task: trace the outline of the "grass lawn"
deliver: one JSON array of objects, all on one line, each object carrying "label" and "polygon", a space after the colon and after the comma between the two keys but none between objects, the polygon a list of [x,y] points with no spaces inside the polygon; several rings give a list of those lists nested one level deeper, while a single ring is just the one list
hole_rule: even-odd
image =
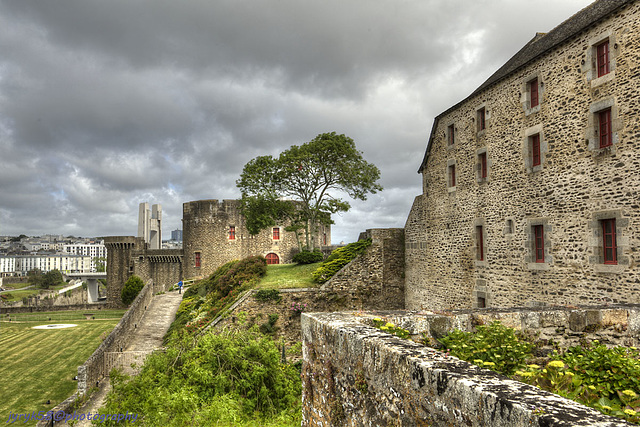
[{"label": "grass lawn", "polygon": [[[77,382],[72,379],[77,373],[77,367],[85,362],[102,341],[100,337],[104,333],[109,333],[118,322],[124,310],[102,310],[96,313],[96,320],[84,320],[83,311],[68,312],[34,313],[31,321],[15,322],[4,321],[0,323],[0,401],[0,412],[1,422],[7,421],[10,413],[27,413],[50,410],[58,403],[71,396],[77,390]],[[77,328],[38,330],[31,327],[43,324],[61,323],[61,321],[77,324]],[[36,321],[36,316],[57,317],[55,321]],[[106,317],[98,320],[98,313]],[[28,317],[32,313],[26,313],[22,316]],[[36,425],[31,421],[25,425]],[[47,400],[51,401],[50,405],[45,404]],[[106,318],[108,313],[112,318]]]},{"label": "grass lawn", "polygon": [[320,285],[312,280],[311,273],[319,267],[322,263],[314,263],[305,265],[289,264],[271,265],[267,266],[267,274],[255,288],[270,288],[277,289],[317,287]]}]

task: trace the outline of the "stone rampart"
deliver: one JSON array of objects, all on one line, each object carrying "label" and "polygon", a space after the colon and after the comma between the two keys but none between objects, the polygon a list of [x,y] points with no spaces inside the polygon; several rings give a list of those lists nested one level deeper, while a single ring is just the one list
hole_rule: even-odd
[{"label": "stone rampart", "polygon": [[151,280],[147,282],[127,311],[113,330],[96,350],[83,365],[78,367],[78,393],[83,394],[93,387],[98,385],[101,380],[109,374],[105,370],[104,353],[122,351],[127,347],[131,333],[136,328],[151,302],[153,295],[153,284]]},{"label": "stone rampart", "polygon": [[366,302],[363,309],[404,309],[404,229],[395,228],[393,229],[369,229],[360,235],[360,239],[371,238],[372,243],[365,253],[360,255],[345,266],[320,288],[323,290],[334,292],[348,291],[357,294],[362,294],[361,299]]},{"label": "stone rampart", "polygon": [[[303,426],[366,425],[528,426],[630,426],[624,421],[606,416],[592,409],[529,385],[517,382],[492,371],[480,368],[413,341],[401,339],[371,326],[373,317],[378,316],[392,321],[419,337],[423,332],[436,336],[454,328],[470,329],[474,323],[498,319],[513,326],[559,335],[605,339],[609,337],[617,343],[637,343],[640,336],[640,306],[618,306],[614,307],[574,309],[564,308],[532,310],[515,310],[417,314],[400,311],[367,313],[303,313],[302,318],[303,348]],[[559,326],[568,327],[566,331],[555,330]]]}]

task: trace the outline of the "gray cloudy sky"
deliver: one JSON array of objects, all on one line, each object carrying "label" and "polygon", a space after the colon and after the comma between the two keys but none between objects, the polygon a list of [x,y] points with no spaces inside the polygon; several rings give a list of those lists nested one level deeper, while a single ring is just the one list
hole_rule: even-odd
[{"label": "gray cloudy sky", "polygon": [[244,164],[257,155],[276,154],[294,144],[305,143],[320,133],[334,131],[351,136],[366,159],[381,168],[383,191],[362,202],[353,202],[351,211],[335,218],[333,241],[354,241],[364,228],[403,227],[413,199],[422,190],[418,170],[434,117],[468,95],[538,32],[547,32],[592,1],[586,0],[229,0],[0,0],[0,235],[72,234],[78,236],[135,235],[139,202],[162,203],[164,214],[164,237],[181,226],[182,202],[203,199],[240,197],[235,184]]}]

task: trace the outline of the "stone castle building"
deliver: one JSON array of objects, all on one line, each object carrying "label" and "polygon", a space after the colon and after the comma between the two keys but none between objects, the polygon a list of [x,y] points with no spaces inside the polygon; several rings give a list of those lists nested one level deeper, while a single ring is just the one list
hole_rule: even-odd
[{"label": "stone castle building", "polygon": [[415,199],[405,226],[406,270],[406,309],[496,307],[553,304],[640,303],[640,294],[640,104],[640,2],[632,0],[598,0],[548,33],[537,35],[472,94],[435,118],[423,161],[418,172],[422,175],[423,193]]},{"label": "stone castle building", "polygon": [[[219,201],[214,199],[183,203],[183,249],[154,249],[144,237],[122,236],[113,236],[104,238],[108,256],[107,263],[107,302],[113,304],[119,304],[122,286],[131,275],[137,275],[145,281],[153,279],[154,285],[161,289],[165,286],[177,283],[180,279],[201,278],[209,275],[226,262],[254,255],[263,255],[269,264],[291,263],[293,255],[299,251],[295,233],[285,231],[286,223],[278,224],[253,236],[248,232],[245,219],[240,210],[240,200],[225,200]],[[314,239],[323,246],[331,245],[331,226],[320,227]],[[141,212],[145,204],[141,204]]]}]

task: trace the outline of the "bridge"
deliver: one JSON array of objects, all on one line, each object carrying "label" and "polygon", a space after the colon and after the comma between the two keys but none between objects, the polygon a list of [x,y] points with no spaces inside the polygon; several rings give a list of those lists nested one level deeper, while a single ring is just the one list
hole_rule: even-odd
[{"label": "bridge", "polygon": [[[69,278],[78,279],[82,281],[87,283],[88,303],[94,303],[98,302],[99,297],[98,290],[98,280],[107,278],[107,272],[96,272],[94,273],[66,273],[65,275]],[[66,288],[60,291],[65,291],[71,288]]]}]

